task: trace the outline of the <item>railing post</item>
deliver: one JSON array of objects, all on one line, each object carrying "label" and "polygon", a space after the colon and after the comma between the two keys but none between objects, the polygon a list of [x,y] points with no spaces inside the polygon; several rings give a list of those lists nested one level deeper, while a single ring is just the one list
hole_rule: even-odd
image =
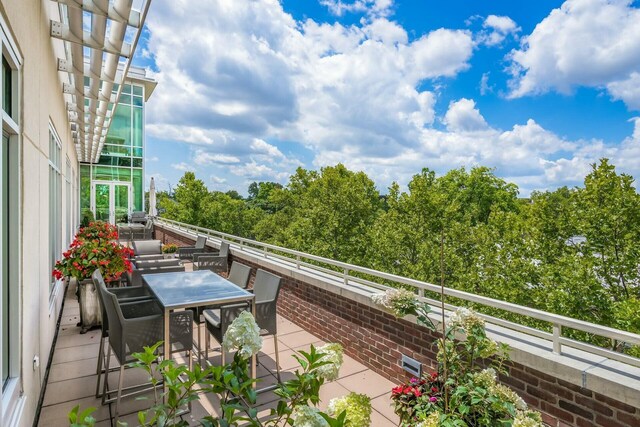
[{"label": "railing post", "polygon": [[344,285],[348,285],[348,279],[349,269],[344,268],[344,275],[343,277]]},{"label": "railing post", "polygon": [[420,288],[418,290],[418,294],[420,298],[424,298],[425,297],[425,293],[424,289]]},{"label": "railing post", "polygon": [[560,340],[561,334],[561,325],[559,324],[553,324],[553,352],[557,354],[561,354],[561,344]]},{"label": "railing post", "polygon": [[244,249],[244,241],[242,240],[240,240],[240,250],[243,251]]},{"label": "railing post", "polygon": [[297,269],[300,269],[300,255],[296,255],[296,265]]},{"label": "railing post", "polygon": [[267,251],[267,247],[265,246],[263,246],[263,253],[265,258],[268,258]]}]

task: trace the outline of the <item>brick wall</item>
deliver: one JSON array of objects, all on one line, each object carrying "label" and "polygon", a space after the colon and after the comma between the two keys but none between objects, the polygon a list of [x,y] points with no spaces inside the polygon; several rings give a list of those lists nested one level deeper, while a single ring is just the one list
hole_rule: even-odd
[{"label": "brick wall", "polygon": [[[411,322],[396,318],[384,312],[290,277],[283,277],[277,312],[325,341],[342,343],[348,355],[380,374],[395,382],[402,382],[408,379],[408,375],[400,367],[401,354],[405,354],[422,362],[427,370],[435,368],[436,337],[432,332]],[[542,413],[545,423],[554,427],[576,426],[581,427],[599,426],[604,427],[640,427],[640,409],[562,380],[517,363],[508,362],[509,376],[500,378],[521,395],[529,405]],[[156,227],[156,238],[166,243],[174,243],[180,245],[191,245],[195,242],[172,231]],[[269,269],[252,262],[249,257],[239,257],[238,261],[254,268]],[[271,271],[281,276],[279,272]]]}]

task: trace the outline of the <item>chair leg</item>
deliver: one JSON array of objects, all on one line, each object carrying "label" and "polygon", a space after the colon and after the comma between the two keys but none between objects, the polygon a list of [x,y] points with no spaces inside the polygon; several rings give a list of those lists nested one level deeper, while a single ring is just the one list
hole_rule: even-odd
[{"label": "chair leg", "polygon": [[279,360],[278,336],[277,334],[276,334],[273,335],[274,339],[275,357],[276,367],[276,371],[278,383],[281,383],[280,367]]},{"label": "chair leg", "polygon": [[100,385],[102,373],[102,369],[104,353],[104,337],[101,336],[98,356],[97,367],[97,377],[96,392],[95,396],[96,398],[100,397]]},{"label": "chair leg", "polygon": [[209,359],[208,353],[209,349],[209,342],[210,338],[209,337],[209,333],[206,327],[204,332],[205,340],[204,357],[205,367]]},{"label": "chair leg", "polygon": [[123,383],[125,366],[123,363],[120,367],[120,377],[118,383],[117,397],[115,407],[115,416],[114,416],[116,423],[116,425],[118,425],[119,415],[119,406],[122,394]]},{"label": "chair leg", "polygon": [[107,398],[108,386],[108,376],[110,369],[111,350],[111,346],[109,345],[107,350],[107,354],[105,364],[105,373],[103,386],[102,399],[102,405],[104,405]]},{"label": "chair leg", "polygon": [[203,363],[202,359],[203,351],[201,344],[201,324],[198,322],[196,322],[198,338],[197,339],[198,345],[197,343],[198,349],[198,363],[199,363],[201,367],[203,367]]}]

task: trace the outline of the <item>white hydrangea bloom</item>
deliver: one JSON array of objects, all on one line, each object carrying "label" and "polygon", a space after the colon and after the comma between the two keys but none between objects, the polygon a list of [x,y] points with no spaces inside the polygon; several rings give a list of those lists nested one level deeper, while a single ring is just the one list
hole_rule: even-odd
[{"label": "white hydrangea bloom", "polygon": [[439,427],[440,425],[440,412],[436,411],[430,414],[426,419],[416,424],[416,427]]},{"label": "white hydrangea bloom", "polygon": [[540,418],[540,414],[530,411],[518,411],[514,420],[512,427],[543,427],[544,425]]},{"label": "white hydrangea bloom", "polygon": [[346,411],[346,425],[350,427],[369,427],[371,423],[371,415],[372,411],[371,406],[371,399],[366,395],[352,392],[347,395],[339,398],[334,398],[330,400],[327,409],[327,414],[335,418],[339,416],[344,411]]},{"label": "white hydrangea bloom", "polygon": [[318,409],[316,408],[304,405],[296,407],[293,412],[292,416],[293,420],[293,427],[329,427],[328,423],[320,414]]},{"label": "white hydrangea bloom", "polygon": [[485,323],[483,319],[475,312],[466,308],[462,307],[457,309],[450,317],[448,322],[448,326],[451,327],[461,328],[465,330],[469,330],[473,327],[478,326],[483,326],[484,328]]},{"label": "white hydrangea bloom", "polygon": [[382,293],[374,294],[370,297],[374,303],[381,306],[395,316],[401,318],[414,311],[417,303],[416,295],[411,291],[404,289],[391,289]]},{"label": "white hydrangea bloom", "polygon": [[323,378],[328,381],[333,381],[337,379],[339,375],[339,371],[343,362],[343,349],[341,345],[336,343],[329,343],[317,348],[317,352],[325,354],[320,361],[327,362],[331,362],[317,368],[316,371],[319,377]]},{"label": "white hydrangea bloom", "polygon": [[259,352],[262,346],[262,339],[260,335],[260,329],[251,313],[247,311],[243,311],[232,323],[227,330],[223,339],[223,345],[225,349],[231,351],[238,350],[242,357],[248,358]]}]

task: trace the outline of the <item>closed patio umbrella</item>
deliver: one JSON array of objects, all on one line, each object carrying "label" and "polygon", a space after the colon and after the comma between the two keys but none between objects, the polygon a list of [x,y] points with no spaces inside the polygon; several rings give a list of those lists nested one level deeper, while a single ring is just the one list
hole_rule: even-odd
[{"label": "closed patio umbrella", "polygon": [[151,179],[149,191],[149,216],[153,217],[157,216],[156,201],[156,192],[154,178],[152,177]]}]

